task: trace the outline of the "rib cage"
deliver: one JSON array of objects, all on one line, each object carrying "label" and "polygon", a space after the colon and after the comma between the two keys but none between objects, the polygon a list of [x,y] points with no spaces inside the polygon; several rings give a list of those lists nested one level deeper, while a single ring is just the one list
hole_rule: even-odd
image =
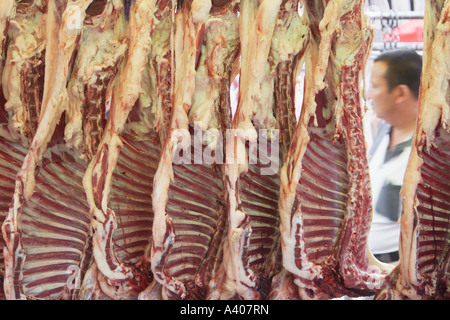
[{"label": "rib cage", "polygon": [[[153,144],[152,141],[135,141],[131,145],[125,144],[123,148],[112,178],[111,202],[110,209],[117,213],[117,228],[114,232],[114,241],[119,258],[126,263],[136,263],[144,256],[151,239],[151,227],[153,223],[151,192],[153,187],[152,183],[156,169],[156,165],[159,158],[160,150],[158,144]],[[133,141],[131,138],[124,136],[123,139],[127,141]],[[131,163],[135,164],[132,166],[128,165]]]},{"label": "rib cage", "polygon": [[[168,257],[163,266],[164,273],[183,282],[189,289],[189,299],[203,299],[205,294],[205,285],[209,282],[212,271],[208,270],[211,257],[209,252],[218,250],[212,244],[214,237],[221,238],[221,230],[217,227],[223,223],[224,213],[222,172],[220,168],[213,165],[197,165],[178,165],[174,167],[174,182],[169,189],[169,199],[166,210],[167,214],[171,217],[175,234],[175,241],[167,253]],[[204,274],[198,274],[199,270],[203,270]],[[201,176],[197,175],[201,171]]]},{"label": "rib cage", "polygon": [[[249,215],[252,226],[252,234],[247,251],[249,267],[253,270],[260,274],[264,274],[267,262],[267,257],[278,256],[273,244],[277,242],[279,236],[276,227],[278,224],[277,204],[274,199],[278,199],[278,189],[279,181],[277,176],[273,177],[260,175],[261,169],[265,166],[260,163],[249,166],[248,174],[242,177],[239,184],[240,190],[241,200]],[[265,162],[264,157],[259,157],[261,162]]]},{"label": "rib cage", "polygon": [[[448,140],[449,136],[445,129],[440,129],[437,135],[438,144],[441,148],[431,147],[429,151],[423,153],[423,159],[424,163],[421,169],[421,173],[423,181],[417,186],[417,198],[420,204],[417,206],[418,218],[421,224],[417,237],[418,241],[417,245],[418,249],[418,268],[423,276],[429,278],[435,271],[436,266],[441,262],[442,255],[449,243],[450,237],[448,230],[449,224],[449,218],[448,214],[450,207],[448,199],[448,182],[444,173],[450,173],[449,159],[450,161],[450,150],[448,146],[441,144],[439,140]],[[438,137],[442,134],[445,137]]]},{"label": "rib cage", "polygon": [[[417,156],[409,166],[421,174],[413,183],[417,188],[401,190],[407,211],[402,219],[402,245],[400,265],[385,279],[386,269],[365,250],[371,210],[362,129],[361,71],[371,44],[370,27],[366,28],[362,0],[302,1],[303,17],[297,16],[299,0],[184,1],[156,0],[35,0],[17,4],[12,0],[0,3],[0,70],[4,95],[0,95],[0,218],[3,234],[0,267],[6,299],[327,299],[347,295],[354,296],[373,295],[376,283],[382,283],[377,299],[449,299],[448,171],[449,159],[448,107],[450,90],[446,89],[440,115],[421,113],[414,143]],[[195,132],[203,135],[216,128],[223,137],[223,161],[229,155],[227,129],[252,128],[259,135],[246,138],[238,151],[258,161],[235,167],[226,163],[192,163],[208,152],[207,141],[190,149],[191,163],[174,163],[174,156],[181,145],[175,138],[178,130],[187,130],[191,146],[196,146]],[[428,30],[429,41],[448,49],[448,0],[438,0],[425,18],[433,17]],[[298,126],[294,115],[295,79],[306,58],[305,101]],[[239,72],[241,81],[237,113],[232,117],[230,107],[230,84]],[[249,149],[263,140],[259,129],[279,130],[266,151]],[[424,66],[426,88],[448,87],[448,73],[437,72],[433,83]],[[26,55],[13,42],[32,35],[37,41]],[[423,84],[421,109],[437,108]],[[53,26],[44,32],[30,26],[34,19],[45,19]],[[447,67],[448,63],[429,48],[424,58]],[[269,159],[282,171],[262,176]],[[271,143],[276,137],[280,148],[279,157],[273,160]],[[73,29],[73,18],[71,9],[81,13],[81,25]],[[14,64],[11,59],[18,51],[25,58]],[[26,28],[17,28],[18,23],[30,23]],[[351,45],[358,42],[362,45],[353,51]]]},{"label": "rib cage", "polygon": [[348,186],[348,176],[343,174],[346,170],[347,161],[342,149],[337,147],[330,141],[317,141],[313,135],[303,160],[306,163],[314,163],[314,166],[305,166],[302,173],[302,177],[298,187],[296,204],[301,203],[301,210],[304,214],[304,235],[311,240],[305,244],[305,250],[311,260],[315,261],[319,264],[325,262],[327,256],[331,255],[342,226],[346,210],[348,196],[345,192],[339,191],[342,186]]},{"label": "rib cage", "polygon": [[[0,178],[2,182],[0,190],[0,210],[1,214],[0,218],[2,223],[3,223],[11,203],[11,198],[14,192],[15,173],[19,170],[27,151],[27,149],[20,144],[9,141],[5,139],[1,139],[0,152]],[[3,275],[4,272],[4,262],[3,249],[0,254],[0,264]],[[2,247],[6,244],[2,236],[0,243],[1,243]],[[2,297],[3,295],[3,288],[2,290]]]},{"label": "rib cage", "polygon": [[72,277],[71,267],[78,266],[82,268],[82,261],[89,258],[88,244],[90,231],[88,215],[88,208],[83,200],[84,192],[81,182],[82,175],[85,169],[85,165],[65,160],[65,164],[56,162],[43,166],[40,170],[36,183],[36,188],[40,191],[28,203],[24,208],[21,219],[22,231],[22,241],[27,254],[23,267],[23,275],[24,279],[21,283],[24,291],[27,296],[38,298],[61,298],[66,294],[65,290]]}]

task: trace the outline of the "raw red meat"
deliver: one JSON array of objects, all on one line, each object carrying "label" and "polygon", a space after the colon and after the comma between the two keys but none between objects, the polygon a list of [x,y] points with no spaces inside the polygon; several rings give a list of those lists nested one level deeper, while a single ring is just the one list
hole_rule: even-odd
[{"label": "raw red meat", "polygon": [[[420,116],[404,189],[400,263],[397,268],[377,262],[366,247],[372,212],[363,123],[363,73],[374,33],[363,10],[364,0],[213,0],[4,0],[0,2],[0,72],[2,76],[0,98],[0,221],[2,225],[0,281],[3,285],[2,299],[250,299],[330,299],[342,296],[375,296],[379,299],[449,299],[448,207],[449,113],[449,2],[442,0],[428,3]],[[305,64],[303,103],[298,124],[295,116],[296,81]],[[240,79],[236,111],[232,112],[230,87]]]}]

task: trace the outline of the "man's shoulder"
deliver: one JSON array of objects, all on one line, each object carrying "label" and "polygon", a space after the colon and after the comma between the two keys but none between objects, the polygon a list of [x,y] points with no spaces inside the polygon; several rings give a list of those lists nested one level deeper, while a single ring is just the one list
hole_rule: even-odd
[{"label": "man's shoulder", "polygon": [[383,136],[387,134],[391,131],[392,125],[383,120],[382,120],[379,125],[379,127],[377,131],[376,137],[381,136]]},{"label": "man's shoulder", "polygon": [[372,155],[374,155],[373,154],[384,137],[391,131],[392,126],[388,123],[384,121],[383,120],[380,124],[372,144],[369,154]]}]

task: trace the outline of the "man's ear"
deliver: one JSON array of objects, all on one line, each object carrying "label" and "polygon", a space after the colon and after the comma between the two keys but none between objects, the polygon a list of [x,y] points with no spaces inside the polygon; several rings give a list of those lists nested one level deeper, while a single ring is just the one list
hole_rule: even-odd
[{"label": "man's ear", "polygon": [[409,99],[413,96],[413,94],[409,87],[405,84],[400,84],[393,89],[394,91],[394,100],[396,103],[400,103],[405,101]]}]

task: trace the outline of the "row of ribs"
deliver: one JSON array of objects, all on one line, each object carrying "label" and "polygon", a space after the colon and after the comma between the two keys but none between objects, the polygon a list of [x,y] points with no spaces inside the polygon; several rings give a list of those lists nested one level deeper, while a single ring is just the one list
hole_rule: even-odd
[{"label": "row of ribs", "polygon": [[[9,299],[326,299],[375,295],[379,299],[448,299],[450,295],[449,230],[450,86],[450,1],[427,2],[424,60],[419,117],[413,150],[405,180],[399,266],[395,267],[377,261],[366,246],[372,218],[371,192],[364,129],[363,74],[371,49],[374,32],[364,11],[364,0],[211,0],[7,0],[0,3],[0,67],[1,77],[0,108],[0,191],[2,297]],[[299,120],[295,115],[296,85],[300,69],[305,68],[303,100]],[[236,110],[232,112],[231,84],[239,84]]]}]

